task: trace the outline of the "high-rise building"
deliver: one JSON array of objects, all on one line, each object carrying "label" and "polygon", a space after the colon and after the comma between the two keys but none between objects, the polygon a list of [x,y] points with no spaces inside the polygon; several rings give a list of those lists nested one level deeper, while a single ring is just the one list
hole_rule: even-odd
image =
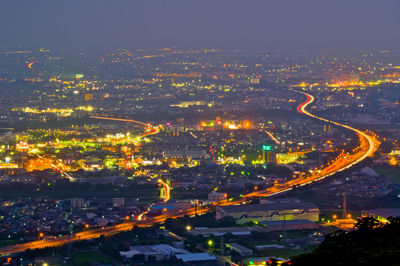
[{"label": "high-rise building", "polygon": [[276,153],[273,147],[274,146],[268,145],[264,145],[262,146],[263,154],[263,159],[264,163],[272,163],[276,164],[277,162],[276,157]]},{"label": "high-rise building", "polygon": [[71,198],[71,206],[73,209],[77,209],[85,207],[84,206],[84,199],[82,198]]},{"label": "high-rise building", "polygon": [[89,93],[90,94],[85,94],[84,96],[84,100],[87,101],[92,101],[94,98],[93,94]]},{"label": "high-rise building", "polygon": [[124,198],[113,198],[113,207],[120,207],[124,206],[125,202],[124,203]]}]

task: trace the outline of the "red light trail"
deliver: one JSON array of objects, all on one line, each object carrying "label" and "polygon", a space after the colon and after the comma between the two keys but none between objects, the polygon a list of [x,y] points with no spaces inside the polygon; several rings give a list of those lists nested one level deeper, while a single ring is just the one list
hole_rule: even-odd
[{"label": "red light trail", "polygon": [[[375,152],[379,145],[379,141],[367,134],[353,127],[323,118],[314,115],[307,111],[306,107],[314,101],[314,96],[303,92],[295,91],[307,95],[307,100],[298,106],[297,110],[300,113],[331,124],[348,129],[354,132],[359,136],[360,140],[359,152],[350,155],[346,155],[340,158],[330,165],[317,171],[314,171],[312,175],[307,175],[303,177],[291,180],[283,184],[275,185],[266,189],[249,193],[238,199],[233,201],[220,201],[215,204],[198,207],[196,208],[192,207],[176,215],[172,215],[162,214],[145,221],[126,222],[113,226],[106,227],[101,229],[95,229],[69,235],[34,241],[4,247],[0,249],[0,256],[4,256],[23,252],[29,249],[41,249],[51,247],[61,246],[75,241],[79,241],[97,238],[101,236],[110,236],[122,232],[132,230],[133,226],[148,227],[163,222],[169,218],[175,219],[187,215],[194,215],[209,212],[215,210],[215,205],[225,206],[239,204],[245,204],[250,197],[270,196],[289,191],[295,186],[304,186],[331,176],[338,172],[345,170],[360,162]],[[114,119],[118,121],[138,122],[138,121],[122,119]],[[99,118],[104,119],[115,120],[108,118]],[[212,150],[210,145],[210,152]],[[144,213],[139,216],[143,216]],[[141,124],[146,124],[139,122]]]},{"label": "red light trail", "polygon": [[305,95],[307,96],[307,100],[299,105],[298,104],[297,111],[302,114],[304,113],[302,110],[303,107],[309,103],[310,103],[311,97],[309,95]]},{"label": "red light trail", "polygon": [[33,69],[32,66],[34,64],[40,61],[36,60],[35,61],[29,62],[26,66],[27,68],[32,69]]}]

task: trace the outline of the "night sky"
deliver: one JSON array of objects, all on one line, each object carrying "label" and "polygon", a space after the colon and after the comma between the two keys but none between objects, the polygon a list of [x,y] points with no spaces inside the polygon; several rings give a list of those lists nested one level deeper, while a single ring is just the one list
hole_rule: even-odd
[{"label": "night sky", "polygon": [[0,43],[10,45],[20,44],[27,46],[70,48],[86,48],[90,47],[107,48],[135,48],[146,47],[157,48],[171,46],[184,47],[259,48],[271,45],[283,44],[313,46],[341,46],[358,47],[378,46],[382,48],[397,47],[400,43],[400,0],[196,0],[54,0],[0,0]]}]

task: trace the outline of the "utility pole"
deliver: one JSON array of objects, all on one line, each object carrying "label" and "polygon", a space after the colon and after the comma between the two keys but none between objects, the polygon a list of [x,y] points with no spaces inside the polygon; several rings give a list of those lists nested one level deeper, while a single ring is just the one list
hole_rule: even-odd
[{"label": "utility pole", "polygon": [[[72,253],[72,241],[69,241],[67,247],[67,257],[71,257]],[[73,232],[74,227],[72,223],[71,223],[69,227],[71,235]],[[68,237],[70,237],[69,235]]]},{"label": "utility pole", "polygon": [[195,190],[195,217],[197,217],[197,200],[198,202],[197,198],[197,194],[198,196],[197,191],[197,187]]},{"label": "utility pole", "polygon": [[283,231],[285,242],[287,237],[286,224],[286,213],[284,210],[283,228],[284,233]]},{"label": "utility pole", "polygon": [[224,238],[225,237],[221,236],[220,247],[220,251],[222,259],[224,256]]}]

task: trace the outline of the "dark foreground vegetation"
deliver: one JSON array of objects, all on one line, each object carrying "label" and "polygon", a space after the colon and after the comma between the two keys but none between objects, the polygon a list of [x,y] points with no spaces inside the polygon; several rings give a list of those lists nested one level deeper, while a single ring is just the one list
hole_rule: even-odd
[{"label": "dark foreground vegetation", "polygon": [[389,222],[384,224],[373,218],[368,217],[358,220],[355,226],[356,230],[349,232],[341,231],[337,231],[327,235],[325,239],[320,246],[310,253],[300,255],[292,259],[292,265],[308,265],[306,266],[315,265],[400,265],[400,217],[394,218],[388,218]]}]

